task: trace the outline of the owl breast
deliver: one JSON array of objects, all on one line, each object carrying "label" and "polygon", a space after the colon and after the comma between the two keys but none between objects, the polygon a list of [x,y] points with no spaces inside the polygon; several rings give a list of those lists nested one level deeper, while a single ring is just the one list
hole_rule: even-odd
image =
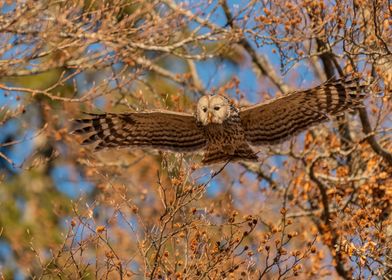
[{"label": "owl breast", "polygon": [[205,134],[207,141],[207,145],[203,161],[204,164],[211,164],[217,162],[244,160],[257,160],[257,157],[245,139],[245,132],[241,125],[240,117],[235,116],[227,119],[221,124],[214,124],[214,123],[204,126]]}]

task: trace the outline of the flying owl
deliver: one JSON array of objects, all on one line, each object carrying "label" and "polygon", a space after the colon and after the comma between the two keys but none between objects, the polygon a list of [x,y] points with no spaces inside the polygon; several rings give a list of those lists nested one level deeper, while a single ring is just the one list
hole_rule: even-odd
[{"label": "flying owl", "polygon": [[264,103],[241,109],[237,108],[228,98],[220,95],[203,96],[199,99],[195,115],[191,114],[168,111],[139,112],[118,114],[109,113],[103,114],[89,114],[89,118],[75,120],[78,124],[78,128],[72,133],[86,136],[82,144],[96,144],[95,150],[106,148],[149,148],[177,152],[190,152],[205,151],[202,163],[207,165],[215,163],[231,161],[257,161],[257,156],[252,147],[279,143],[300,132],[312,126],[328,120],[330,116],[336,115],[346,110],[358,107],[365,96],[363,90],[365,86],[360,84],[358,79],[341,79],[327,82],[312,89],[297,91]]}]

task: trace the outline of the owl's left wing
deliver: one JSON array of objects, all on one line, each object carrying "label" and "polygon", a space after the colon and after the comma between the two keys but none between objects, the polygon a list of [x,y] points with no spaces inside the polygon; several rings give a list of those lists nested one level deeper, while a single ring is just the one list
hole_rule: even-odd
[{"label": "owl's left wing", "polygon": [[89,114],[89,118],[75,120],[78,126],[72,133],[87,136],[81,144],[89,144],[96,143],[95,150],[100,150],[104,148],[119,147],[140,148],[147,147],[178,152],[192,152],[201,149],[206,145],[206,141],[203,130],[197,122],[195,117],[189,114],[166,111],[160,111],[156,112],[141,112],[118,114]]},{"label": "owl's left wing", "polygon": [[279,143],[311,126],[322,122],[328,120],[330,116],[340,113],[347,109],[358,107],[365,95],[363,92],[364,85],[360,84],[358,79],[345,80],[341,79],[328,82],[314,88],[306,90],[294,92],[266,103],[253,106],[245,109],[240,112],[240,116],[243,128],[244,128],[247,141],[253,145],[274,144]]}]

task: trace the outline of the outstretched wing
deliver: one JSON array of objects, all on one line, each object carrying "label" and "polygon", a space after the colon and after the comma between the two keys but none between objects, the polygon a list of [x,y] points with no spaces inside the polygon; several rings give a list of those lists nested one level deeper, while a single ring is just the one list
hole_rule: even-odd
[{"label": "outstretched wing", "polygon": [[358,107],[365,96],[363,92],[365,85],[360,85],[358,79],[347,80],[341,79],[339,80],[331,81],[311,89],[291,93],[282,97],[263,104],[259,104],[245,109],[240,112],[241,121],[244,128],[247,141],[252,145],[273,144],[281,142],[313,125],[320,123],[329,119],[329,116],[335,115],[348,109]]},{"label": "outstretched wing", "polygon": [[202,148],[206,145],[206,141],[203,131],[196,121],[196,118],[189,114],[178,113],[167,111],[162,111],[158,112],[148,112],[117,114],[89,114],[89,118],[75,120],[79,127],[72,133],[86,136],[82,144],[89,144],[96,143],[95,151],[109,147],[129,147],[138,148],[147,147],[178,152],[191,152]]}]

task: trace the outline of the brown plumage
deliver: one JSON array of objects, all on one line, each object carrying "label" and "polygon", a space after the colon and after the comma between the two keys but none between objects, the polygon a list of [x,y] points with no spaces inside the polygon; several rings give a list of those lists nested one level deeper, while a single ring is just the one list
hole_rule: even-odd
[{"label": "brown plumage", "polygon": [[83,142],[83,144],[96,144],[95,149],[97,151],[104,148],[115,147],[147,147],[165,150],[171,150],[181,152],[189,152],[203,148],[206,144],[206,140],[200,126],[192,115],[166,111],[159,112],[147,112],[135,113],[113,114],[89,114],[91,118],[74,120],[82,126],[73,132],[76,134],[89,135]]},{"label": "brown plumage", "polygon": [[362,90],[366,87],[360,84],[358,79],[342,80],[328,82],[311,89],[294,92],[273,100],[240,110],[233,105],[225,96],[204,96],[198,101],[196,115],[166,111],[114,114],[90,114],[89,118],[76,120],[79,126],[73,133],[87,136],[82,144],[96,144],[95,150],[112,147],[151,148],[179,152],[193,152],[204,150],[203,164],[209,164],[228,161],[245,160],[254,161],[258,158],[250,146],[254,146],[279,143],[315,124],[328,120],[332,116],[357,107],[361,104],[365,95]]},{"label": "brown plumage", "polygon": [[282,97],[272,100],[269,102],[256,105],[245,109],[240,112],[240,116],[246,135],[247,141],[252,145],[274,144],[282,142],[292,136],[297,134],[311,126],[328,120],[332,116],[336,115],[343,112],[348,109],[353,109],[361,105],[362,101],[365,96],[364,90],[366,85],[360,84],[358,79],[346,80],[342,80],[331,81],[311,89],[293,92]]}]

